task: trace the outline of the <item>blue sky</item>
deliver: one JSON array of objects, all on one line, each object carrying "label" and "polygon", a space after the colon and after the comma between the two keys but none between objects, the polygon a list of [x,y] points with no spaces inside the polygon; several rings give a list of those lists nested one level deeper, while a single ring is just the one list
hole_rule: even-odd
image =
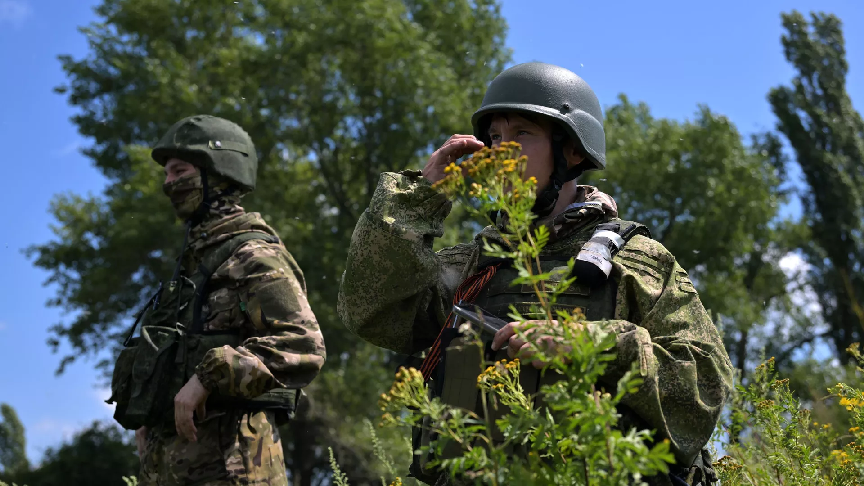
[{"label": "blue sky", "polygon": [[[55,294],[54,286],[42,286],[48,275],[34,267],[20,249],[51,240],[49,202],[56,193],[99,193],[105,182],[78,150],[88,145],[68,119],[75,112],[52,88],[65,81],[56,55],[69,53],[78,59],[86,54],[86,39],[75,29],[94,20],[92,0],[0,0],[0,101],[0,140],[7,156],[1,164],[7,186],[0,194],[0,229],[0,267],[5,275],[0,285],[0,400],[16,408],[27,430],[29,457],[39,459],[43,451],[93,420],[111,417],[91,361],[73,364],[62,377],[53,376],[60,357],[50,353],[45,343],[50,326],[66,318],[61,309],[46,307],[45,302]],[[563,65],[584,77],[595,90],[604,106],[614,103],[617,93],[625,93],[633,100],[647,101],[656,116],[684,119],[693,115],[700,102],[729,117],[745,133],[773,128],[774,120],[765,96],[771,87],[788,82],[793,73],[782,57],[780,12],[796,9],[806,12],[817,9],[837,14],[844,22],[850,71],[848,85],[859,112],[864,102],[864,6],[858,1],[742,1],[710,2],[654,1],[589,2],[570,0],[504,0],[503,11],[510,25],[509,44],[514,50],[515,62],[538,60]]]}]

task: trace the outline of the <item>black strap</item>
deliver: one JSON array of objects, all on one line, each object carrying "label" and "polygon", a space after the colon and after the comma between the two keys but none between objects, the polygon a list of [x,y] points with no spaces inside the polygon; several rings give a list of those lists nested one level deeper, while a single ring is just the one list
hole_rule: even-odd
[{"label": "black strap", "polygon": [[258,239],[273,243],[279,243],[279,237],[262,232],[254,231],[239,234],[227,240],[213,250],[207,253],[198,265],[193,310],[193,320],[190,332],[200,334],[203,330],[203,317],[201,312],[207,292],[206,288],[210,278],[215,271],[231,257],[238,248],[248,241]]},{"label": "black strap", "polygon": [[621,220],[601,224],[596,227],[594,231],[607,230],[617,233],[625,242],[629,241],[633,237],[639,234],[651,238],[651,232],[646,226],[636,222]]},{"label": "black strap", "polygon": [[544,217],[549,215],[553,211],[558,199],[560,191],[565,183],[578,178],[584,171],[585,164],[580,164],[572,168],[568,167],[568,162],[564,152],[564,145],[568,136],[561,128],[556,126],[552,136],[553,170],[551,174],[549,184],[536,197],[535,204],[532,210],[538,217]]}]

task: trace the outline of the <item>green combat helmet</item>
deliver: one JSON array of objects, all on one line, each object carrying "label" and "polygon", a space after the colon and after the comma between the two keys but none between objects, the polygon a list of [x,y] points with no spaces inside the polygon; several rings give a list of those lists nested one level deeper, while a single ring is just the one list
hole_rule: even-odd
[{"label": "green combat helmet", "polygon": [[247,192],[255,189],[258,162],[256,150],[250,136],[238,125],[225,119],[208,115],[196,115],[185,118],[174,124],[160,140],[152,150],[152,158],[162,166],[172,157],[180,158],[201,168],[221,176],[235,183]]},{"label": "green combat helmet", "polygon": [[[489,145],[488,130],[492,114],[504,112],[536,114],[548,117],[555,121],[559,129],[553,132],[554,169],[549,187],[538,195],[535,212],[542,216],[550,213],[557,200],[558,191],[565,182],[575,179],[585,170],[603,170],[606,165],[603,117],[599,100],[589,85],[579,76],[564,68],[546,63],[532,62],[514,66],[500,73],[491,83],[486,92],[480,108],[471,116],[475,137]],[[576,168],[568,169],[563,152],[563,143],[566,137],[573,139],[591,167],[584,168],[585,162]]]}]

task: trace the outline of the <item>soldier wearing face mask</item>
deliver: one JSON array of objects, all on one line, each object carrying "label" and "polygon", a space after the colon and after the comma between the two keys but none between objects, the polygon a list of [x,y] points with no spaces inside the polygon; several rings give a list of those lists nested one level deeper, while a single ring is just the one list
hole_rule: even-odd
[{"label": "soldier wearing face mask", "polygon": [[[175,123],[153,149],[152,158],[165,168],[164,193],[169,197],[177,217],[185,222],[186,232],[180,256],[170,281],[159,289],[138,314],[115,365],[110,403],[116,403],[115,418],[125,428],[135,430],[141,466],[138,484],[168,486],[195,484],[218,485],[288,485],[278,425],[292,418],[302,390],[317,375],[325,360],[324,341],[315,317],[307,301],[303,273],[276,234],[257,213],[246,213],[240,203],[241,197],[256,187],[257,155],[251,139],[240,126],[221,118],[198,114]],[[133,337],[140,325],[140,335]]]}]

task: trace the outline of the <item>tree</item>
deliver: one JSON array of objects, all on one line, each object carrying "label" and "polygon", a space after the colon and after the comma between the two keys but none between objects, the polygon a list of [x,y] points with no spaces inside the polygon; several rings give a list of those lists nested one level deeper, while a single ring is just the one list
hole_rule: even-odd
[{"label": "tree", "polygon": [[17,413],[10,405],[4,403],[0,405],[0,416],[4,419],[0,423],[0,466],[2,466],[2,476],[14,477],[15,475],[23,473],[29,470],[29,462],[26,455],[26,442],[24,426],[19,419]]},{"label": "tree", "polygon": [[60,287],[51,304],[76,313],[73,319],[54,326],[50,344],[70,343],[73,353],[63,357],[58,371],[78,356],[99,356],[101,368],[109,369],[119,333],[131,314],[168,273],[183,238],[160,188],[160,175],[147,150],[174,121],[194,113],[209,113],[229,118],[247,129],[260,152],[259,189],[243,201],[248,210],[260,211],[285,242],[305,272],[310,301],[324,332],[329,358],[321,377],[307,390],[311,406],[296,418],[286,435],[286,461],[295,484],[313,484],[326,466],[325,446],[356,455],[349,477],[375,480],[369,442],[358,439],[364,418],[374,416],[376,398],[391,376],[393,356],[368,347],[345,331],[335,312],[336,295],[351,232],[382,171],[418,168],[422,157],[452,133],[467,131],[471,112],[478,106],[487,83],[501,70],[511,54],[504,44],[506,26],[496,0],[458,0],[444,3],[428,0],[278,0],[272,1],[106,0],[95,9],[100,21],[80,30],[88,37],[91,53],[81,60],[60,56],[69,83],[57,88],[80,111],[71,119],[93,143],[84,152],[109,181],[103,196],[58,195],[50,208],[57,221],[54,240],[30,249],[36,265],[52,273],[48,281]]},{"label": "tree", "polygon": [[[833,15],[812,14],[809,24],[801,13],[794,11],[781,17],[786,33],[782,39],[785,57],[795,68],[798,74],[793,78],[791,87],[783,86],[771,90],[768,97],[778,121],[777,128],[789,140],[805,178],[807,187],[802,197],[804,218],[809,229],[809,243],[801,248],[812,269],[808,281],[821,302],[824,321],[831,328],[828,334],[838,356],[845,364],[850,359],[844,350],[863,336],[864,316],[860,303],[864,290],[864,247],[862,243],[863,217],[861,188],[864,177],[864,123],[859,113],[854,109],[846,88],[847,63],[841,21]],[[817,336],[811,332],[811,340]]]},{"label": "tree", "polygon": [[138,459],[135,453],[136,448],[130,434],[124,432],[116,426],[94,422],[91,426],[76,433],[72,439],[55,448],[48,448],[39,467],[31,471],[16,475],[13,479],[19,484],[54,486],[87,486],[95,484],[122,484],[121,477],[138,475]]},{"label": "tree", "polygon": [[693,278],[705,306],[712,312],[715,323],[723,329],[727,348],[735,366],[743,370],[758,344],[754,334],[767,321],[770,301],[784,298],[786,281],[778,262],[790,249],[777,222],[779,208],[787,195],[784,188],[785,164],[779,140],[770,134],[758,134],[747,144],[730,120],[704,106],[699,107],[694,119],[682,122],[653,118],[646,103],[635,104],[622,94],[617,104],[607,108],[605,120],[609,166],[603,173],[593,173],[585,180],[596,185],[616,198],[622,218],[646,223],[655,238],[668,248]]}]

